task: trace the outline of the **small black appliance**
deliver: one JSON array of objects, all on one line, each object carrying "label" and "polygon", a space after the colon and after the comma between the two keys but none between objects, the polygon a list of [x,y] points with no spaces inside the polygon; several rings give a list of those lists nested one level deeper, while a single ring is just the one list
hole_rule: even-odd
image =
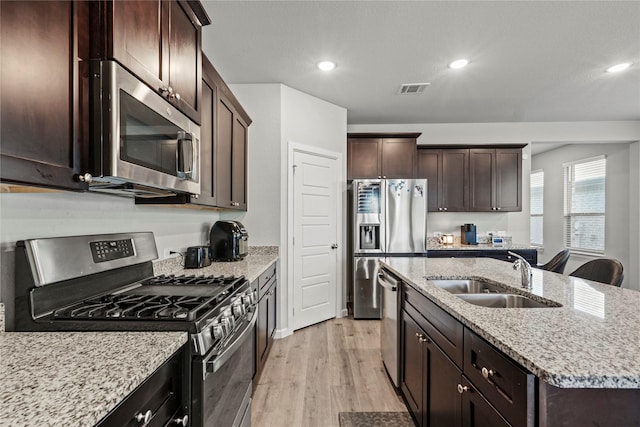
[{"label": "small black appliance", "polygon": [[210,254],[212,261],[236,261],[240,260],[246,256],[248,252],[248,233],[242,224],[238,221],[217,221],[212,227],[210,233],[210,246],[211,250]]},{"label": "small black appliance", "polygon": [[476,224],[465,224],[461,226],[461,244],[468,245],[477,245]]},{"label": "small black appliance", "polygon": [[211,265],[210,250],[209,246],[196,246],[194,247],[188,247],[186,252],[184,264],[185,268],[188,269],[202,268]]}]

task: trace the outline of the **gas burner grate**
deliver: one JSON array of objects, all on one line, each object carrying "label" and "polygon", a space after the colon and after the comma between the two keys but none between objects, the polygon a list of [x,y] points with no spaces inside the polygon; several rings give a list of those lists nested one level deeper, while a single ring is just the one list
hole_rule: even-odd
[{"label": "gas burner grate", "polygon": [[211,286],[224,286],[232,284],[243,279],[243,276],[238,277],[234,276],[197,276],[193,275],[185,276],[186,275],[177,276],[172,274],[170,275],[163,275],[155,276],[140,283],[143,285],[154,285],[191,286],[200,286],[204,285]]},{"label": "gas burner grate", "polygon": [[99,298],[89,299],[66,308],[54,311],[54,317],[61,319],[115,319],[119,318],[133,320],[137,319],[144,320],[156,319],[193,321],[197,319],[205,312],[215,307],[219,299],[215,297],[160,295],[107,295]]}]

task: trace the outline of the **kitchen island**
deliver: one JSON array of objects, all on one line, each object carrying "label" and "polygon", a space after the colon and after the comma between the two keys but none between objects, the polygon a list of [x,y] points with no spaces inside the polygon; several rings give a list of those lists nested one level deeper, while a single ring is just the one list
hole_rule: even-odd
[{"label": "kitchen island", "polygon": [[[569,411],[575,420],[590,418],[590,407],[596,406],[595,414],[610,411],[617,416],[626,411],[625,419],[632,425],[640,423],[640,313],[640,292],[610,286],[534,269],[531,291],[522,290],[520,272],[513,270],[511,263],[484,258],[386,258],[382,265],[395,273],[411,288],[461,325],[465,332],[464,351],[467,358],[467,335],[479,337],[536,377],[534,399],[539,399],[538,421],[528,425],[552,425]],[[501,285],[509,292],[523,295],[556,307],[540,308],[491,308],[474,305],[437,286],[432,279],[477,278]],[[561,408],[553,402],[556,398],[565,408]],[[464,361],[464,373],[467,377],[467,360]],[[422,311],[423,316],[429,321],[429,315]]]}]

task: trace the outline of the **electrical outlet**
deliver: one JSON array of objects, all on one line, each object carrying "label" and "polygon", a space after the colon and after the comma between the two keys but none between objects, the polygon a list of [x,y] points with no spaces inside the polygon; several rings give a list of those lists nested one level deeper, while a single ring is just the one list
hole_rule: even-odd
[{"label": "electrical outlet", "polygon": [[169,248],[164,248],[163,257],[165,259],[170,257],[171,255],[171,249]]}]

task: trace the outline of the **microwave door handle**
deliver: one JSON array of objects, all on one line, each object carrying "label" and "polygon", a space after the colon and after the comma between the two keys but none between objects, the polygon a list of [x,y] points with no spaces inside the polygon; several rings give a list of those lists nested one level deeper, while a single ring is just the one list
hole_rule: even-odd
[{"label": "microwave door handle", "polygon": [[184,179],[192,179],[194,159],[194,149],[193,134],[182,131],[178,133],[178,149],[176,153],[177,158],[176,164],[178,177]]}]

